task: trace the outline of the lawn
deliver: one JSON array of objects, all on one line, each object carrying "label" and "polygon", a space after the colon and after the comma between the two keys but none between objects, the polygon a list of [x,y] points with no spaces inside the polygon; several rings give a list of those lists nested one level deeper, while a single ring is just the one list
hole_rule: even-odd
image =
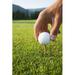
[{"label": "lawn", "polygon": [[13,61],[12,66],[13,64],[12,68],[13,66],[13,75],[62,75],[62,27],[60,27],[60,29],[61,33],[58,35],[56,40],[55,41],[51,41],[50,44],[47,45],[46,50],[44,55],[44,46],[42,46],[37,42],[35,41],[33,33],[33,26],[35,22],[35,20],[14,20],[13,23],[13,35],[12,33],[13,37]]}]

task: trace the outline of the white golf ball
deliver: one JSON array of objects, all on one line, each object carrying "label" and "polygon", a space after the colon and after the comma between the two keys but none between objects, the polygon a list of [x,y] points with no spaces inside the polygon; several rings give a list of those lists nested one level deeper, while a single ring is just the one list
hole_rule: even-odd
[{"label": "white golf ball", "polygon": [[49,43],[50,41],[50,34],[47,32],[43,32],[39,34],[38,39],[39,43],[45,45]]}]

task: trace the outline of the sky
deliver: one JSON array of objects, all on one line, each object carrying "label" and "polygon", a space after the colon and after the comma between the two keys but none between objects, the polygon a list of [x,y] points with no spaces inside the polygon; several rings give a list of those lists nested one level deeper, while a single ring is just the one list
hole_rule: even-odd
[{"label": "sky", "polygon": [[24,8],[38,8],[47,7],[48,5],[53,3],[55,1],[53,0],[13,0],[13,4],[15,4],[23,7]]}]

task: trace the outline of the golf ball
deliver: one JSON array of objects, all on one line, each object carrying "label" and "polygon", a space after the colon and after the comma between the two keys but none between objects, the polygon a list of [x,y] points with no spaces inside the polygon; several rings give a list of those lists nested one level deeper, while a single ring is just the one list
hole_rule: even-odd
[{"label": "golf ball", "polygon": [[43,32],[39,34],[38,39],[39,43],[45,45],[49,43],[50,41],[50,34],[47,32]]}]

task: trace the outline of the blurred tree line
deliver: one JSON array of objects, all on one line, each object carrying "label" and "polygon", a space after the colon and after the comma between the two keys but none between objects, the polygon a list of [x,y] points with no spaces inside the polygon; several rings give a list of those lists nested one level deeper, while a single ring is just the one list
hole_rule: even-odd
[{"label": "blurred tree line", "polygon": [[37,11],[30,13],[30,12],[26,10],[26,12],[21,12],[19,11],[13,12],[13,20],[21,20],[19,19],[24,20],[36,19],[41,11]]}]

